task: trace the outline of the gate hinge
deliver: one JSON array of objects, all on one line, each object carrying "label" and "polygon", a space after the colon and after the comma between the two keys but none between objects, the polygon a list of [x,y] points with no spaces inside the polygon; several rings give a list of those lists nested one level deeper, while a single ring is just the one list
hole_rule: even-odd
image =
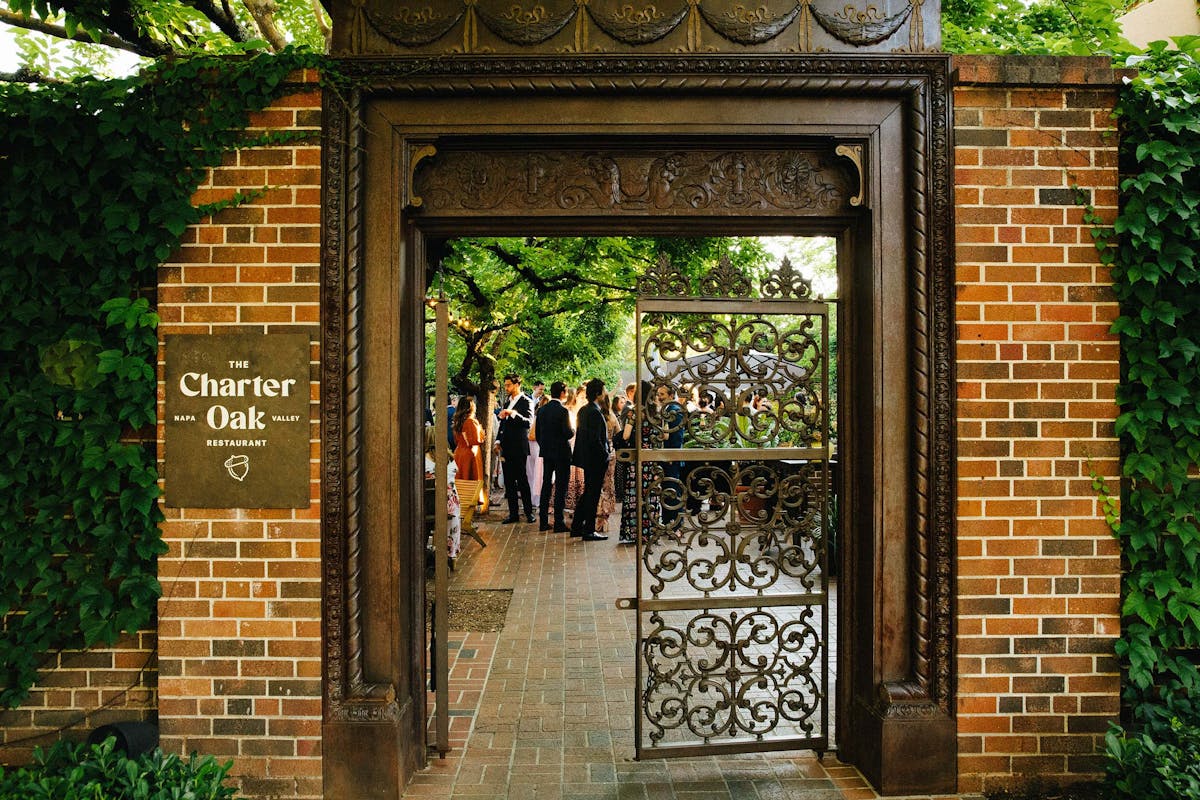
[{"label": "gate hinge", "polygon": [[625,597],[623,598],[617,598],[615,602],[616,608],[620,610],[637,610],[638,606],[637,597]]}]

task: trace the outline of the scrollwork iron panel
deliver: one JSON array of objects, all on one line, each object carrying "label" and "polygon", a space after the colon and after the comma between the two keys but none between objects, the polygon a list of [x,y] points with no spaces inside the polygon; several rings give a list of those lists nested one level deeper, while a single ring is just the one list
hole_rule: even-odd
[{"label": "scrollwork iron panel", "polygon": [[637,751],[639,757],[786,749],[828,748],[828,577],[826,567],[832,421],[827,305],[809,300],[812,290],[787,261],[757,284],[724,259],[692,288],[687,278],[663,257],[639,285],[637,336],[640,381],[638,471],[640,477],[638,563],[638,682]]},{"label": "scrollwork iron panel", "polygon": [[824,744],[823,635],[820,607],[799,607],[794,617],[787,617],[777,608],[702,612],[656,611],[647,615],[647,633],[642,642],[642,658],[647,670],[642,697],[650,746],[718,744],[741,738],[761,742],[793,737]]}]

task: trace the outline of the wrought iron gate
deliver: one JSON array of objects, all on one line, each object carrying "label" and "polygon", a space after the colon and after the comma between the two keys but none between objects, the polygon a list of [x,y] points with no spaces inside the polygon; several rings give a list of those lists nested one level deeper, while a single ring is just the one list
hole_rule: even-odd
[{"label": "wrought iron gate", "polygon": [[813,300],[811,288],[786,260],[753,291],[750,280],[731,267],[727,257],[702,280],[696,296],[682,274],[663,256],[639,286],[637,313],[639,439],[634,475],[640,479],[637,596],[637,698],[635,742],[637,758],[794,749],[827,750],[829,741],[827,521],[831,488],[829,306]]}]

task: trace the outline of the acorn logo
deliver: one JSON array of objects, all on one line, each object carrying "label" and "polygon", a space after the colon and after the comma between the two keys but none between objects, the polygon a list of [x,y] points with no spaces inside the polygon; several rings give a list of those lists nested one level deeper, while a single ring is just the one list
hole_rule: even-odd
[{"label": "acorn logo", "polygon": [[224,465],[231,477],[240,482],[244,480],[248,473],[249,469],[249,458],[247,455],[231,455],[224,463]]}]

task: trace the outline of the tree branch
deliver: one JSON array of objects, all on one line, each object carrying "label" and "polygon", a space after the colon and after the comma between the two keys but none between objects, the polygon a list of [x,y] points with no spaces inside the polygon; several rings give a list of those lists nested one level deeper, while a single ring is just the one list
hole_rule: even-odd
[{"label": "tree branch", "polygon": [[[490,244],[484,248],[490,252],[515,271],[521,279],[528,283],[539,293],[553,292],[568,289],[580,284],[618,291],[631,292],[632,288],[605,283],[588,278],[573,270],[568,270],[545,279],[529,268],[515,255],[495,244]],[[516,287],[521,281],[517,280],[504,287],[499,293],[508,291]]]},{"label": "tree branch", "polygon": [[[175,51],[170,46],[147,35],[142,30],[129,0],[111,0],[108,14],[95,20],[114,34],[124,40],[146,48],[146,55],[155,56],[172,55]],[[75,1],[64,3],[64,12],[73,13],[74,7],[79,4]]]},{"label": "tree branch", "polygon": [[[610,297],[594,299],[580,306],[567,306],[551,311],[540,312],[537,318],[545,318],[570,313],[575,313],[601,305],[625,302],[629,301],[629,297]],[[519,318],[502,323],[477,329],[482,334],[505,331],[511,328],[524,324],[525,320]]]},{"label": "tree branch", "polygon": [[447,276],[451,276],[459,279],[470,294],[474,305],[478,308],[488,308],[491,304],[485,293],[471,275],[465,272],[443,267],[442,269]]},{"label": "tree branch", "polygon": [[113,34],[102,34],[98,43],[86,31],[80,30],[73,35],[69,34],[64,27],[37,19],[6,9],[0,8],[0,21],[13,26],[35,31],[66,40],[102,45],[134,53],[141,56],[152,57],[163,55],[170,51],[150,48],[140,43],[130,41]]},{"label": "tree branch", "polygon": [[332,46],[332,39],[333,33],[331,25],[326,16],[326,10],[323,6],[322,0],[311,0],[313,14],[324,41],[325,45],[325,52],[330,53]]},{"label": "tree branch", "polygon": [[0,82],[40,84],[62,84],[67,83],[67,81],[42,74],[42,73],[22,67],[14,72],[0,72]]},{"label": "tree branch", "polygon": [[243,5],[250,13],[256,25],[274,52],[279,52],[287,46],[286,38],[274,23],[274,14],[277,9],[277,4],[272,0],[242,0]]},{"label": "tree branch", "polygon": [[220,8],[211,0],[180,0],[181,3],[198,11],[214,24],[220,31],[236,42],[245,42],[253,39],[253,34],[242,26],[237,20],[228,4],[223,2]]}]

